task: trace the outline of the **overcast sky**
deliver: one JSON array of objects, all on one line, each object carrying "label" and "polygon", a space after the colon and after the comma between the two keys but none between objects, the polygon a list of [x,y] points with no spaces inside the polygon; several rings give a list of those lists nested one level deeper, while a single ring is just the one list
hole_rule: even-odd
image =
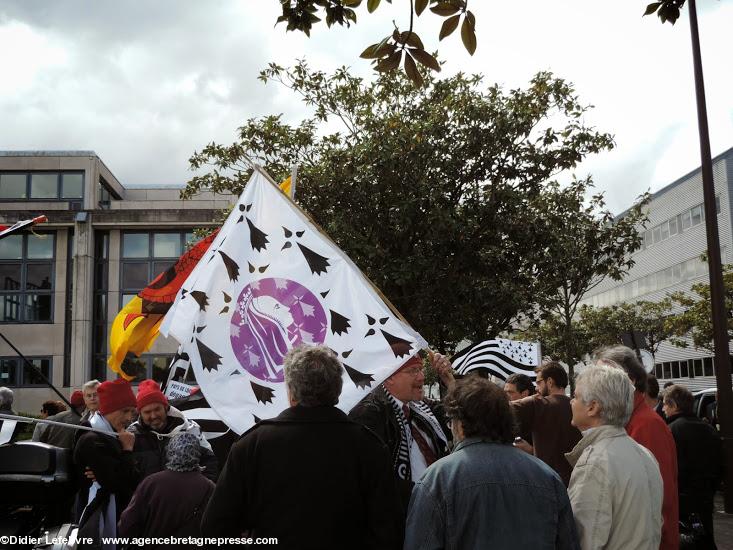
[{"label": "overcast sky", "polygon": [[[364,47],[391,31],[391,20],[407,25],[405,0],[381,6],[372,16],[359,7],[359,24],[349,30],[316,28],[311,39],[272,25],[279,14],[278,0],[167,0],[145,1],[3,0],[0,10],[0,149],[95,150],[124,185],[185,183],[190,177],[187,159],[209,141],[231,142],[245,119],[279,112],[294,123],[309,113],[290,92],[274,84],[264,85],[255,76],[270,60],[286,65],[304,56],[312,67],[328,71],[345,64],[370,79],[370,65],[357,57]],[[458,33],[439,44],[441,56],[448,61],[442,74],[449,75],[459,70],[484,73],[487,84],[496,82],[508,88],[524,86],[537,71],[549,70],[575,84],[582,101],[596,106],[587,119],[600,129],[614,133],[618,148],[583,163],[578,174],[593,173],[597,188],[606,192],[609,206],[617,212],[629,206],[632,198],[647,189],[657,190],[700,165],[687,9],[676,25],[660,25],[656,16],[641,18],[646,0],[611,2],[596,0],[471,0],[470,6],[477,16],[478,49],[472,58],[463,50]],[[733,0],[698,0],[701,38],[713,156],[733,147]],[[428,50],[436,49],[439,19],[425,14],[416,22]]]}]

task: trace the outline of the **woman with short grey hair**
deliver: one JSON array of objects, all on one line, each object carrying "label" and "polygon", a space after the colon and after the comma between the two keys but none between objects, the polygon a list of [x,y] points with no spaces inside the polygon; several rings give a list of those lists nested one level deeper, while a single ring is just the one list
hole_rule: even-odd
[{"label": "woman with short grey hair", "polygon": [[582,548],[658,550],[661,538],[663,485],[658,465],[651,453],[628,436],[624,428],[633,410],[634,402],[634,388],[626,372],[608,359],[601,364],[588,367],[577,377],[575,396],[571,403],[573,416],[572,423],[583,433],[583,438],[566,457],[573,468],[568,491]]},{"label": "woman with short grey hair", "polygon": [[323,346],[299,346],[289,351],[284,359],[284,373],[286,385],[291,405],[297,404],[308,407],[321,406],[334,406],[338,403],[343,381],[342,378],[343,368],[339,360],[330,348]]}]

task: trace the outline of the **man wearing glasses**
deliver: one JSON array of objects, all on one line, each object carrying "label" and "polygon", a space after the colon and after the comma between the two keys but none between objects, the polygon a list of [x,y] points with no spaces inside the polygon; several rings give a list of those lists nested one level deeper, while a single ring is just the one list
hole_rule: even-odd
[{"label": "man wearing glasses", "polygon": [[[398,480],[406,509],[413,484],[433,462],[447,454],[450,431],[440,401],[424,400],[424,389],[425,377],[423,369],[423,361],[419,355],[414,355],[398,370],[352,409],[349,418],[372,429],[389,448],[394,470]],[[454,380],[450,363],[446,357],[436,353],[430,353],[430,361],[444,386],[453,386]]]}]

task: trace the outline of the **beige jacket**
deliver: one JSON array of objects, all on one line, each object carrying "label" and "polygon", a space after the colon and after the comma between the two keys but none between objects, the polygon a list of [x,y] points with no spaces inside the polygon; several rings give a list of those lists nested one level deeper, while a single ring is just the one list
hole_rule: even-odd
[{"label": "beige jacket", "polygon": [[658,550],[661,538],[663,485],[658,465],[650,452],[630,438],[624,429],[612,426],[601,426],[588,432],[566,457],[573,468],[568,491],[582,549]]}]

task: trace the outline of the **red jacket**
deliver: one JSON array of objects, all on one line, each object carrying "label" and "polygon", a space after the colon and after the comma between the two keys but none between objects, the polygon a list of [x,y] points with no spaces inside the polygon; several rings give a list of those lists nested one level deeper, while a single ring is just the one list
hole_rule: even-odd
[{"label": "red jacket", "polygon": [[634,409],[627,425],[626,430],[630,437],[650,451],[658,462],[663,482],[664,493],[662,511],[663,518],[662,535],[660,546],[660,550],[677,550],[679,546],[679,527],[678,522],[679,514],[677,478],[677,457],[674,439],[669,428],[661,417],[650,407],[645,403],[644,394],[635,390],[634,401]]}]

